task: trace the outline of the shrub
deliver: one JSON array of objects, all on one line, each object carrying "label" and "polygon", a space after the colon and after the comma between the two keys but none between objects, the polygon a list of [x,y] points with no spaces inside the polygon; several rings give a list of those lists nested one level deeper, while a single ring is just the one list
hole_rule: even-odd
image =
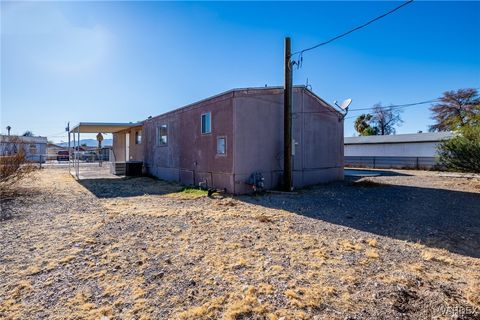
[{"label": "shrub", "polygon": [[0,156],[0,185],[2,189],[13,185],[35,169],[35,166],[34,166],[26,160],[25,155],[23,144],[19,141],[12,140],[10,143],[14,143],[17,147],[16,148],[18,151],[10,155],[6,155]]},{"label": "shrub", "polygon": [[453,137],[440,143],[438,147],[440,163],[450,170],[465,172],[471,172],[480,173],[480,126],[465,126]]}]

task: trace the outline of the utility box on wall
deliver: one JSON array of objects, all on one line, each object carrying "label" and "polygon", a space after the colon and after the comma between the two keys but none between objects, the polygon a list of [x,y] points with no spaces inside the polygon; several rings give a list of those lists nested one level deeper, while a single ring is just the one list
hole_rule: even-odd
[{"label": "utility box on wall", "polygon": [[143,163],[142,161],[127,161],[125,165],[125,175],[128,176],[140,176],[142,175],[142,171]]}]

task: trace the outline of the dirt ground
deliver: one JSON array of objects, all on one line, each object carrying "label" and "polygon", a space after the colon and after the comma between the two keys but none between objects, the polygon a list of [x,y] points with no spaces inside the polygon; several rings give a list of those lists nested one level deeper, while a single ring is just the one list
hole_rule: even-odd
[{"label": "dirt ground", "polygon": [[392,171],[386,176],[352,179],[302,190],[298,194],[209,198],[200,192],[181,192],[178,185],[146,178],[85,180],[78,184],[64,169],[42,169],[21,184],[15,195],[2,193],[2,218],[0,225],[0,319],[399,319],[480,319],[480,180],[443,176],[433,172],[411,171]]}]

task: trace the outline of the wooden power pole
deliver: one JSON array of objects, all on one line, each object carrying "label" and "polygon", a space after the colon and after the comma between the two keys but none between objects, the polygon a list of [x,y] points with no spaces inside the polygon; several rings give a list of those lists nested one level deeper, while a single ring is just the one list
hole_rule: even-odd
[{"label": "wooden power pole", "polygon": [[290,62],[291,54],[291,44],[290,37],[285,37],[285,58],[284,73],[285,77],[284,82],[284,172],[283,179],[285,191],[293,191],[292,166],[292,100],[293,93],[292,82],[292,66]]}]

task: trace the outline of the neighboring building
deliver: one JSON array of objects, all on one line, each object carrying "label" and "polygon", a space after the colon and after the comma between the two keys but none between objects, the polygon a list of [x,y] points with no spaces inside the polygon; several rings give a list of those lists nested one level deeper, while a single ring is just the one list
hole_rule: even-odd
[{"label": "neighboring building", "polygon": [[[80,153],[79,157],[82,159],[88,158],[91,161],[109,161],[110,153],[112,149],[112,146],[108,146],[100,148],[91,146],[81,146],[73,148],[73,144],[72,142],[70,153],[73,153],[74,150],[78,150]],[[59,145],[60,144],[47,143],[47,160],[57,160],[58,152],[61,151],[68,151],[68,145],[64,146],[63,144]]]},{"label": "neighboring building", "polygon": [[0,135],[0,156],[7,156],[17,154],[22,148],[25,153],[26,160],[30,161],[39,162],[45,162],[47,154],[46,150],[47,142],[47,137],[30,137],[11,135]]},{"label": "neighboring building", "polygon": [[63,146],[51,143],[48,143],[47,146],[46,151],[47,149],[47,160],[55,160],[57,159],[57,155],[59,151],[67,151],[68,149],[68,147],[63,147]]},{"label": "neighboring building", "polygon": [[404,168],[427,169],[435,168],[438,164],[436,157],[437,155],[437,146],[442,140],[450,138],[453,134],[450,132],[435,132],[431,133],[401,134],[395,135],[373,136],[347,137],[344,138],[345,165],[353,167],[388,168]]},{"label": "neighboring building", "polygon": [[[143,163],[144,171],[151,175],[162,179],[176,181],[186,185],[194,185],[205,184],[209,187],[221,189],[226,188],[228,192],[238,194],[250,192],[252,187],[246,183],[253,173],[259,172],[265,179],[264,184],[267,189],[279,187],[282,181],[283,167],[283,129],[284,89],[279,87],[267,87],[263,88],[234,89],[170,112],[136,123],[81,123],[70,131],[80,140],[80,133],[113,133],[113,150],[111,159],[115,164],[114,169],[117,174],[123,174]],[[343,179],[343,118],[341,113],[303,86],[297,86],[293,88],[292,134],[295,143],[293,161],[293,185],[299,187]],[[76,176],[81,177],[77,164]]]}]

